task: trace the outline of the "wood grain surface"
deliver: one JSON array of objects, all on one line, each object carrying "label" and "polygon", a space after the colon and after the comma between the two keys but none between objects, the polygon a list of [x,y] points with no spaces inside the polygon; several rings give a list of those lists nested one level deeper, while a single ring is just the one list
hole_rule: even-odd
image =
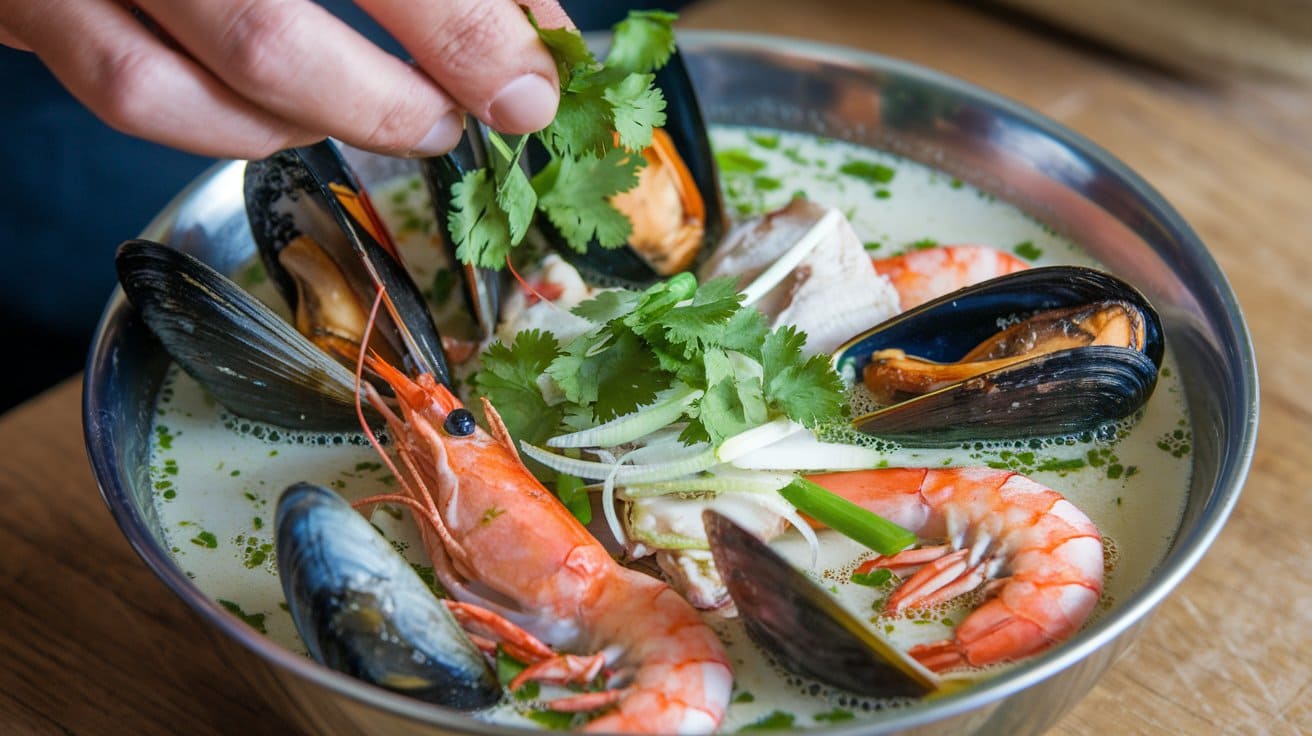
[{"label": "wood grain surface", "polygon": [[[1263,390],[1261,437],[1245,494],[1209,555],[1157,613],[1140,639],[1081,704],[1054,728],[1053,734],[1312,733],[1312,572],[1312,470],[1305,464],[1312,413],[1312,361],[1305,346],[1312,344],[1312,176],[1312,92],[1238,80],[1198,83],[1129,62],[1089,44],[971,6],[929,2],[707,0],[686,11],[683,25],[785,34],[877,51],[954,75],[1029,105],[1101,144],[1156,186],[1208,243],[1237,292],[1256,342]],[[82,446],[79,384],[71,380],[0,418],[0,709],[0,734],[249,734],[294,732],[211,653],[198,620],[151,574],[123,539],[95,489]],[[107,244],[132,234],[106,234]]]}]

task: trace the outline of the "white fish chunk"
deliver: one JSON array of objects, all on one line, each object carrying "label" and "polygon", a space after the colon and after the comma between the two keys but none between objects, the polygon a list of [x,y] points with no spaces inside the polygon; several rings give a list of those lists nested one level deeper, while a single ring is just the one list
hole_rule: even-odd
[{"label": "white fish chunk", "polygon": [[[898,296],[888,279],[876,272],[862,244],[845,216],[828,219],[832,224],[813,251],[755,304],[776,326],[788,324],[807,334],[805,349],[808,353],[832,352],[848,338],[898,313]],[[724,275],[737,275],[740,289],[750,283],[803,238],[826,214],[830,208],[808,200],[796,199],[783,208],[737,226],[699,272],[702,281]]]}]

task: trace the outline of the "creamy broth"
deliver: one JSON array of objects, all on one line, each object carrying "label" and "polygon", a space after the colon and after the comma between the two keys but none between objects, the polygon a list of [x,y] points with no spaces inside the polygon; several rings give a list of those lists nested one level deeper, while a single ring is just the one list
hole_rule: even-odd
[{"label": "creamy broth", "polygon": [[[273,557],[274,513],[279,493],[290,484],[304,479],[330,487],[353,499],[389,490],[394,484],[373,450],[355,436],[312,436],[233,417],[176,367],[171,369],[158,400],[150,467],[156,503],[175,560],[204,592],[285,647],[305,653],[285,607]],[[1065,263],[1095,265],[1087,254],[1014,208],[931,169],[874,150],[793,133],[717,127],[713,130],[729,212],[735,219],[779,207],[798,194],[843,210],[875,258],[930,244],[983,243],[1011,252],[1037,265]],[[952,449],[892,451],[886,463],[896,467],[990,465],[1017,470],[1062,493],[1097,523],[1109,552],[1106,590],[1095,617],[1139,588],[1165,555],[1183,509],[1191,465],[1190,431],[1182,387],[1169,347],[1157,389],[1138,421],[1115,426],[1103,436],[1017,443],[980,443]],[[775,670],[735,623],[717,621],[736,671],[735,696],[721,731],[732,731],[765,719],[798,727],[828,724],[898,704],[866,701]],[[822,533],[823,552],[813,576],[856,614],[902,647],[944,638],[969,611],[969,601],[903,617],[881,617],[877,607],[890,591],[850,583],[851,568],[870,553],[831,533]],[[384,218],[392,224],[421,285],[442,310],[459,310],[460,299],[442,267],[424,190],[417,181],[401,181],[378,191],[374,198]],[[371,520],[423,574],[432,576],[409,515],[383,507]],[[515,701],[488,715],[521,723],[532,704]],[[806,547],[791,535],[774,545],[797,560],[805,559]],[[254,269],[246,276],[256,294],[271,292]]]}]

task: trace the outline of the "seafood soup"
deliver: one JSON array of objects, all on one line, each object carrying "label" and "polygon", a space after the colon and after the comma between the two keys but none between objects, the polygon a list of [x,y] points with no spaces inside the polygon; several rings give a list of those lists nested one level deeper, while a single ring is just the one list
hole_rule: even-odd
[{"label": "seafood soup", "polygon": [[[306,652],[285,603],[275,558],[274,510],[285,487],[304,480],[330,488],[353,500],[396,491],[396,480],[361,434],[304,433],[234,416],[175,365],[158,395],[150,476],[173,558],[203,592],[250,625],[292,651]],[[950,270],[997,258],[1027,266],[1070,264],[1097,267],[1078,247],[1013,207],[939,172],[880,151],[800,133],[715,126],[711,131],[728,215],[735,224],[785,207],[797,198],[824,205],[847,219],[869,258],[882,259],[902,254],[958,254],[963,264],[907,267]],[[825,440],[855,442],[878,457],[872,468],[930,468],[929,473],[948,474],[967,466],[1003,475],[1018,473],[1059,494],[1091,520],[1101,535],[1105,576],[1092,619],[1142,586],[1165,555],[1180,519],[1190,478],[1190,425],[1179,374],[1168,349],[1151,399],[1134,417],[1066,436],[1029,439],[974,439],[928,449],[834,431]],[[734,678],[722,732],[753,726],[806,728],[871,717],[912,700],[859,696],[782,669],[775,653],[757,645],[723,606],[702,613],[726,647]],[[986,596],[975,592],[932,605],[887,612],[900,577],[879,579],[861,565],[877,555],[836,532],[823,530],[816,549],[794,530],[778,535],[771,543],[849,610],[901,650],[947,639]],[[375,204],[442,325],[462,311],[457,275],[436,242],[437,226],[421,180],[399,179],[371,193]],[[410,512],[397,504],[379,504],[368,519],[431,585],[439,587]],[[516,724],[559,726],[576,717],[544,707],[561,689],[544,685],[540,691],[520,691],[476,716]],[[635,503],[623,522],[631,525],[630,553],[680,530],[681,517],[660,516],[662,501]],[[498,329],[506,343],[522,328],[565,330],[549,317],[527,316],[532,300],[512,290],[505,312],[515,323]],[[281,308],[259,261],[253,260],[235,278],[274,307]],[[944,251],[942,247],[983,243],[1004,254],[983,256],[970,250]],[[468,388],[475,360],[455,366],[456,386]],[[958,669],[955,677],[986,676],[1002,664]],[[596,514],[589,528],[612,543],[604,513]],[[826,350],[864,328],[866,324],[826,344]],[[817,309],[843,293],[821,294]],[[681,586],[700,590],[690,575]]]}]

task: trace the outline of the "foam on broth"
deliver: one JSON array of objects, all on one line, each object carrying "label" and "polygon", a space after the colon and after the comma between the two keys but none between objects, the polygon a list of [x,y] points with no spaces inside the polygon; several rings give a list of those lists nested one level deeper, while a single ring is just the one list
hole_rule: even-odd
[{"label": "foam on broth", "polygon": [[[177,367],[171,369],[158,398],[150,466],[155,500],[174,559],[202,591],[287,648],[305,653],[284,605],[273,557],[274,511],[279,493],[291,483],[306,480],[331,487],[352,499],[386,491],[394,485],[372,449],[353,435],[306,435],[231,416]],[[1075,246],[1012,207],[926,167],[878,151],[801,134],[720,126],[712,130],[729,209],[734,218],[778,208],[798,194],[842,209],[875,258],[934,243],[983,243],[1012,252],[1035,264],[1096,264]],[[1190,428],[1182,388],[1169,345],[1157,389],[1139,421],[1114,427],[1102,436],[1028,442],[978,443],[953,449],[897,450],[887,457],[890,467],[990,465],[1018,470],[1065,495],[1097,524],[1107,541],[1110,567],[1100,613],[1141,586],[1165,555],[1183,509],[1191,465]],[[735,696],[721,731],[731,731],[761,721],[803,727],[862,717],[899,703],[864,700],[777,670],[734,622],[715,622],[727,643],[736,672]],[[969,611],[970,600],[905,617],[885,618],[876,611],[889,590],[850,583],[851,569],[870,553],[831,533],[824,533],[825,546],[814,577],[851,610],[903,647],[944,638]],[[460,301],[443,269],[423,186],[407,179],[380,189],[373,198],[416,270],[417,279],[442,311],[457,311]],[[410,518],[385,507],[371,519],[423,574],[432,575]],[[511,701],[486,716],[524,723],[529,704]],[[806,552],[798,539],[785,538],[775,545],[802,560]],[[257,293],[270,293],[256,269],[245,275]]]}]

